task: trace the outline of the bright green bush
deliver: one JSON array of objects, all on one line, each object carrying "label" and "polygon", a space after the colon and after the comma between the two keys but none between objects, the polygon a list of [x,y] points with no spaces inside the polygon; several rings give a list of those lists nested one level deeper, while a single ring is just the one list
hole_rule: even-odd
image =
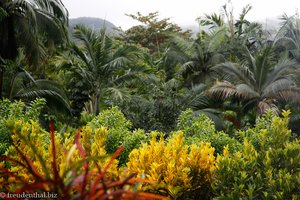
[{"label": "bright green bush", "polygon": [[229,146],[232,151],[237,151],[241,148],[241,144],[236,139],[231,137],[225,133],[220,131],[216,131],[214,124],[211,119],[210,119],[205,115],[199,115],[195,116],[192,110],[188,109],[179,116],[177,128],[183,131],[186,139],[186,144],[198,144],[201,142],[207,142],[211,143],[211,146],[215,148],[215,154],[221,154],[225,146]]},{"label": "bright green bush", "polygon": [[87,124],[92,127],[104,126],[116,129],[127,129],[131,128],[132,124],[129,120],[126,119],[124,115],[120,110],[118,107],[113,106],[111,109],[104,110],[97,115],[92,121]]},{"label": "bright green bush", "polygon": [[0,155],[4,154],[4,153],[10,145],[12,141],[11,138],[11,132],[9,128],[15,121],[21,120],[27,122],[30,120],[38,121],[39,116],[42,108],[44,107],[46,102],[45,99],[37,99],[33,101],[28,105],[26,105],[22,102],[21,101],[17,101],[11,102],[11,101],[7,99],[2,99],[4,100],[0,100]]},{"label": "bright green bush", "polygon": [[244,143],[241,152],[230,153],[226,150],[223,155],[218,157],[216,166],[217,168],[213,185],[216,197],[216,199],[299,199],[300,195],[300,141],[296,140],[290,141],[291,132],[288,128],[289,112],[283,111],[283,118],[273,116],[269,113],[263,118],[258,119],[256,127],[239,133],[244,136]]},{"label": "bright green bush", "polygon": [[108,134],[105,142],[106,150],[109,154],[112,154],[122,145],[124,148],[123,152],[120,155],[118,159],[121,166],[127,162],[129,153],[134,149],[139,147],[142,142],[146,141],[146,133],[142,130],[131,131],[132,123],[128,120],[125,117],[118,107],[113,107],[110,109],[103,111],[90,122],[87,125],[93,128],[99,128],[103,126],[108,128]]}]

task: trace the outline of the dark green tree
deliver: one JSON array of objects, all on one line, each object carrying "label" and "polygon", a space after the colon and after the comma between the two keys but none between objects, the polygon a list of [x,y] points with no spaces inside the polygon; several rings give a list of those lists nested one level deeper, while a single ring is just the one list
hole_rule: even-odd
[{"label": "dark green tree", "polygon": [[139,48],[135,46],[116,41],[111,37],[106,34],[105,30],[101,30],[100,32],[95,32],[83,26],[79,25],[75,27],[73,35],[77,43],[72,43],[68,51],[60,56],[56,57],[55,62],[66,74],[66,83],[68,86],[71,97],[72,104],[77,117],[84,107],[86,112],[98,114],[100,109],[101,108],[105,108],[110,105],[116,100],[123,101],[129,93],[125,86],[130,83],[133,79],[141,78],[144,70],[143,66],[139,65],[139,61],[143,55]]},{"label": "dark green tree", "polygon": [[19,49],[17,57],[13,60],[2,60],[4,68],[6,72],[6,76],[4,78],[4,93],[7,98],[12,101],[14,100],[21,99],[27,103],[37,98],[45,98],[47,101],[47,106],[53,111],[55,110],[61,113],[65,113],[70,114],[70,107],[68,98],[62,86],[54,81],[45,79],[38,79],[34,78],[28,70],[28,67],[24,53],[22,49]]},{"label": "dark green tree", "polygon": [[[23,46],[26,57],[30,66],[36,67],[41,66],[41,62],[46,56],[46,51],[45,46],[50,47],[54,47],[54,44],[64,44],[65,39],[67,38],[66,27],[68,20],[68,13],[62,2],[59,0],[31,0],[33,1],[25,0],[19,0],[15,1],[11,0],[2,0],[0,3],[0,57],[3,59],[9,59],[13,60],[17,57],[18,53],[17,49]],[[0,99],[2,96],[4,69],[3,65],[0,62]]]}]

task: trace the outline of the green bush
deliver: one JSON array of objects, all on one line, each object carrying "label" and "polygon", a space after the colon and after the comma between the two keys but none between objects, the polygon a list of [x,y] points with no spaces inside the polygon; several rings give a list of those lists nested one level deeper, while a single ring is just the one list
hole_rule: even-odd
[{"label": "green bush", "polygon": [[291,141],[291,132],[288,128],[289,112],[283,111],[283,118],[273,116],[269,113],[263,118],[258,119],[256,127],[239,133],[244,136],[244,143],[241,152],[232,153],[224,152],[224,156],[219,156],[217,160],[217,168],[213,185],[214,191],[217,199],[299,199],[300,195],[300,140],[295,140]]},{"label": "green bush", "polygon": [[33,101],[27,105],[20,101],[16,101],[12,102],[11,101],[7,99],[2,99],[4,100],[0,100],[0,155],[4,154],[8,147],[10,146],[11,142],[11,132],[10,128],[11,124],[18,120],[23,120],[21,121],[27,122],[31,120],[36,121],[38,121],[41,111],[41,109],[45,106],[46,102],[45,99],[37,99]]},{"label": "green bush", "polygon": [[192,110],[188,109],[182,113],[179,117],[177,127],[178,129],[183,131],[186,139],[186,143],[190,145],[191,144],[198,144],[201,142],[207,142],[211,143],[211,146],[215,148],[215,154],[221,154],[225,146],[229,146],[232,151],[237,151],[241,148],[241,144],[236,139],[231,137],[225,133],[220,131],[216,131],[214,124],[211,119],[210,119],[205,115],[199,115],[195,116]]},{"label": "green bush", "polygon": [[134,149],[139,147],[142,142],[146,141],[146,133],[142,130],[131,131],[132,123],[128,120],[125,117],[118,107],[113,107],[110,109],[103,111],[90,122],[87,125],[93,128],[99,128],[102,126],[108,127],[108,135],[105,142],[106,150],[109,154],[113,154],[118,148],[121,144],[124,148],[123,152],[119,155],[119,164],[121,165],[125,164],[128,160],[128,156],[130,152]]}]

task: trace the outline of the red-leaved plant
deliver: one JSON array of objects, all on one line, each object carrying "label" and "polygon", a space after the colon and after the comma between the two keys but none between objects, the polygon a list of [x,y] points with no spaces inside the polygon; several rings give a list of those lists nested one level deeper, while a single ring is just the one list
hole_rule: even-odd
[{"label": "red-leaved plant", "polygon": [[132,174],[125,178],[116,180],[112,180],[110,177],[106,177],[106,173],[113,162],[123,150],[123,146],[119,147],[110,160],[102,170],[98,167],[96,171],[90,169],[88,159],[82,146],[79,140],[80,136],[80,131],[77,132],[75,139],[75,143],[83,162],[81,167],[83,170],[80,174],[75,170],[79,168],[74,167],[71,172],[74,178],[70,181],[68,183],[64,182],[64,177],[60,176],[56,161],[55,138],[53,121],[50,124],[50,129],[52,164],[51,162],[52,168],[51,174],[44,175],[40,174],[30,158],[25,155],[15,144],[12,144],[18,153],[20,159],[25,162],[21,162],[8,156],[0,156],[1,160],[27,170],[28,173],[33,177],[34,181],[25,180],[15,172],[10,171],[9,167],[0,166],[0,176],[3,180],[0,185],[9,185],[8,178],[12,178],[16,181],[20,182],[20,187],[14,191],[1,191],[1,197],[5,199],[14,199],[7,196],[8,192],[15,194],[21,194],[26,193],[26,194],[50,192],[57,195],[57,199],[83,199],[90,200],[99,199],[103,200],[110,199],[129,200],[133,199],[142,200],[150,200],[154,199],[161,200],[165,200],[169,198],[161,196],[155,194],[142,192],[136,192],[131,189],[141,180],[134,178],[136,174]]}]

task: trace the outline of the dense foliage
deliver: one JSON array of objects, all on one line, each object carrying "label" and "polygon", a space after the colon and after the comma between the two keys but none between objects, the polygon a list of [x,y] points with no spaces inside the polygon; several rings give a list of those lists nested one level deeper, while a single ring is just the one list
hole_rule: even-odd
[{"label": "dense foliage", "polygon": [[[55,191],[75,199],[102,197],[108,199],[115,197],[121,199],[157,198],[192,199],[299,199],[300,171],[299,116],[300,90],[299,70],[300,58],[300,20],[298,14],[290,17],[283,14],[278,30],[271,33],[260,24],[246,19],[252,7],[247,5],[236,20],[230,6],[224,6],[221,14],[206,14],[198,18],[199,32],[184,31],[168,18],[160,19],[157,11],[146,15],[140,13],[127,15],[142,24],[112,35],[106,30],[93,30],[83,25],[76,25],[72,33],[67,33],[68,12],[60,0],[1,0],[0,5],[0,184],[4,192]],[[53,127],[53,120],[57,131]]]},{"label": "dense foliage", "polygon": [[300,181],[300,173],[299,169],[300,163],[300,145],[299,140],[291,140],[291,131],[287,129],[289,112],[283,111],[283,118],[276,117],[260,119],[255,128],[244,131],[240,133],[243,137],[243,146],[240,152],[231,153],[229,148],[224,149],[223,156],[218,156],[216,164],[217,169],[213,187],[219,199],[298,199],[300,195],[299,185]]},{"label": "dense foliage", "polygon": [[178,129],[184,131],[185,139],[187,144],[198,144],[202,141],[203,142],[209,142],[215,149],[215,154],[221,154],[223,151],[223,147],[227,146],[234,152],[239,151],[242,145],[236,138],[230,136],[222,131],[216,131],[215,127],[212,121],[208,117],[203,114],[194,116],[192,110],[185,110],[180,116],[178,120]]},{"label": "dense foliage", "polygon": [[[183,132],[178,131],[166,141],[162,138],[164,137],[155,132],[151,134],[152,139],[149,144],[145,144],[140,148],[132,151],[129,156],[129,161],[127,164],[129,172],[137,172],[139,176],[145,176],[149,181],[149,183],[142,185],[142,190],[151,191],[155,193],[159,193],[170,196],[174,199],[183,198],[196,198],[200,196],[204,199],[209,197],[210,189],[210,184],[212,180],[213,173],[215,166],[214,150],[208,143],[201,143],[198,145],[184,145],[184,141]],[[159,137],[159,141],[155,141],[157,137]]]},{"label": "dense foliage", "polygon": [[[6,108],[2,113],[6,116],[6,120],[1,121],[2,132],[10,136],[0,142],[5,155],[1,157],[0,173],[1,189],[8,192],[33,191],[42,187],[42,191],[50,191],[55,190],[54,184],[62,184],[58,187],[65,188],[62,195],[72,195],[76,194],[88,196],[94,194],[88,192],[90,185],[85,185],[85,190],[80,190],[79,182],[88,180],[93,181],[97,180],[97,172],[102,169],[106,176],[100,180],[111,181],[115,181],[125,195],[131,195],[136,191],[143,192],[135,196],[153,197],[144,191],[175,199],[209,199],[213,198],[220,199],[252,198],[267,199],[296,199],[300,196],[299,185],[300,142],[298,138],[292,135],[288,127],[290,111],[283,111],[282,117],[276,116],[271,110],[257,120],[255,127],[238,131],[232,136],[216,131],[211,120],[204,115],[193,117],[190,109],[180,115],[177,126],[180,130],[172,132],[165,140],[166,134],[156,131],[146,134],[144,130],[130,131],[131,122],[127,120],[117,107],[103,111],[97,116],[92,116],[90,121],[75,134],[67,132],[59,133],[50,128],[50,134],[38,124],[38,118],[45,101],[38,99],[29,106],[30,110],[24,112],[24,104],[20,102],[3,101],[0,108]],[[130,189],[123,188],[123,184],[128,184]],[[124,150],[123,155],[120,151],[121,144]],[[120,156],[116,159],[115,151]],[[121,180],[128,176],[132,178],[127,179]],[[164,198],[161,196],[155,196],[155,198]],[[104,186],[97,186],[102,190]],[[57,171],[52,174],[53,168]],[[43,187],[46,181],[48,186]],[[66,188],[73,187],[72,191]]]}]

